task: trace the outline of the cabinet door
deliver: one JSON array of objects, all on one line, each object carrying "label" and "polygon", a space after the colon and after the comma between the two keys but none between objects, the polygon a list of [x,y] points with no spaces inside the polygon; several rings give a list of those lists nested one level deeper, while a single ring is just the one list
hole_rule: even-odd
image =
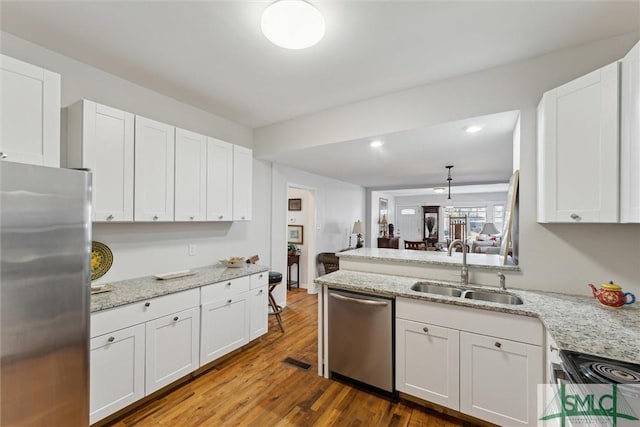
[{"label": "cabinet door", "polygon": [[233,217],[233,145],[229,143],[213,138],[207,138],[208,147],[207,152],[207,221],[231,221]]},{"label": "cabinet door", "polygon": [[90,339],[90,423],[93,423],[123,408],[144,396],[145,342],[145,326],[141,324]]},{"label": "cabinet door", "polygon": [[539,124],[538,147],[539,201],[541,205],[539,222],[618,222],[619,126],[619,104],[618,100],[619,66],[616,62],[550,91],[545,93],[540,106],[543,110]]},{"label": "cabinet door", "polygon": [[5,161],[9,161],[54,167],[60,167],[60,75],[1,54],[0,58],[1,86],[1,128],[0,151]]},{"label": "cabinet door", "polygon": [[252,150],[235,145],[233,147],[233,220],[238,221],[251,220],[252,210]]},{"label": "cabinet door", "polygon": [[396,319],[396,388],[403,392],[455,410],[459,410],[459,331],[427,324],[419,323],[402,319]]},{"label": "cabinet door", "polygon": [[146,396],[193,371],[199,367],[199,329],[200,324],[199,307],[166,316],[146,323],[146,379],[145,383]]},{"label": "cabinet door", "polygon": [[177,128],[176,132],[175,151],[175,221],[204,221],[206,217],[206,190],[207,168],[207,140],[205,136]]},{"label": "cabinet door", "polygon": [[268,293],[267,286],[250,290],[251,299],[250,328],[250,335],[249,339],[253,340],[267,333],[268,329]]},{"label": "cabinet door", "polygon": [[234,296],[202,305],[201,347],[200,362],[201,366],[218,358],[248,343],[250,334],[250,307],[247,292],[239,295]]},{"label": "cabinet door", "polygon": [[134,215],[135,221],[174,221],[174,149],[175,142],[174,127],[142,117],[136,115],[135,122],[135,192]]},{"label": "cabinet door", "polygon": [[640,42],[625,56],[622,62],[621,105],[621,180],[620,184],[621,210],[621,223],[640,223]]},{"label": "cabinet door", "polygon": [[93,173],[92,184],[93,222],[133,221],[134,149],[134,115],[117,109],[98,104],[91,101],[84,100],[68,108],[68,124],[67,167],[90,168]]},{"label": "cabinet door", "polygon": [[472,333],[460,332],[460,411],[473,416],[501,425],[536,425],[537,421],[537,384],[541,384],[543,379],[542,354],[541,347]]}]

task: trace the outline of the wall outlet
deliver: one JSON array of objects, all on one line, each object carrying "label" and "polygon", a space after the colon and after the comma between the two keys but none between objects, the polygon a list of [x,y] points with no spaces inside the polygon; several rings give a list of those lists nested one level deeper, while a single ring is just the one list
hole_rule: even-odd
[{"label": "wall outlet", "polygon": [[188,255],[191,256],[195,256],[197,252],[197,249],[195,244],[189,244],[188,247]]}]

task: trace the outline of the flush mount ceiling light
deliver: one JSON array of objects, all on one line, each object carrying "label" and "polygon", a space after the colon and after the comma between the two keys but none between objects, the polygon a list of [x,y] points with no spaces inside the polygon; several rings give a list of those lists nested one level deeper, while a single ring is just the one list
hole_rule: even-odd
[{"label": "flush mount ceiling light", "polygon": [[273,3],[265,9],[262,15],[261,24],[262,31],[266,38],[278,46],[289,49],[303,49],[313,46],[321,40],[325,32],[325,24],[324,19],[320,11],[310,4],[301,0],[280,0]]},{"label": "flush mount ceiling light", "polygon": [[445,189],[444,187],[435,187],[432,189],[436,194],[440,194],[444,193]]},{"label": "flush mount ceiling light", "polygon": [[465,132],[470,133],[476,133],[482,130],[483,128],[483,126],[477,125],[471,125],[464,128]]},{"label": "flush mount ceiling light", "polygon": [[370,141],[370,146],[374,148],[380,147],[385,144],[384,143],[384,142],[380,140],[375,140],[371,142]]}]

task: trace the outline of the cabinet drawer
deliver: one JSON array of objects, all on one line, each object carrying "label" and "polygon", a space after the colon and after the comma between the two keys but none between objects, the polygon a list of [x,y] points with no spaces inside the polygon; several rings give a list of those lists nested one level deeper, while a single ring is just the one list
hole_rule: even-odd
[{"label": "cabinet drawer", "polygon": [[185,291],[140,301],[111,309],[97,312],[91,315],[91,337],[93,337],[158,318],[173,313],[185,310],[200,305],[198,288]]},{"label": "cabinet drawer", "polygon": [[250,276],[247,276],[238,278],[201,287],[201,303],[204,304],[217,300],[223,299],[229,296],[236,295],[250,290],[250,283],[251,281]]},{"label": "cabinet drawer", "polygon": [[255,289],[259,288],[268,284],[268,272],[261,272],[263,273],[258,273],[251,276],[250,277],[250,287],[251,289]]},{"label": "cabinet drawer", "polygon": [[537,318],[460,306],[451,306],[444,304],[405,298],[396,298],[396,316],[399,318],[451,328],[469,332],[509,339],[515,341],[541,346],[543,342],[543,326]]}]

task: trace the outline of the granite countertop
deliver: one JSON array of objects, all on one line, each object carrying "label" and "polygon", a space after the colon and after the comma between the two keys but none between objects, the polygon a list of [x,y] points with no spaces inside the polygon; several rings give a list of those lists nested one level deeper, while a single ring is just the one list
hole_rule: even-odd
[{"label": "granite countertop", "polygon": [[[463,253],[454,251],[450,257],[447,252],[437,251],[420,251],[396,249],[372,248],[363,247],[362,248],[336,253],[336,255],[342,259],[360,261],[393,262],[419,265],[430,264],[459,267],[462,263]],[[519,271],[518,265],[503,265],[503,257],[499,255],[467,253],[467,264],[477,269]]]},{"label": "granite countertop", "polygon": [[[510,305],[423,293],[411,290],[411,285],[418,281],[428,281],[454,285],[460,287],[457,283],[437,281],[379,274],[340,270],[315,279],[316,283],[327,286],[390,296],[398,296],[528,316],[539,318],[561,349],[579,352],[634,363],[640,363],[640,304],[632,305],[617,309],[609,309],[604,307],[593,297],[571,295],[556,293],[531,291],[516,289],[506,289],[511,293],[517,295],[525,302],[521,305]],[[497,291],[496,287],[478,286],[468,287]]]},{"label": "granite countertop", "polygon": [[251,264],[238,268],[228,268],[219,264],[213,266],[191,269],[197,274],[180,278],[165,280],[159,280],[153,276],[149,276],[109,283],[113,287],[112,291],[91,295],[91,312],[112,308],[151,298],[199,287],[210,284],[267,271],[269,267]]}]

